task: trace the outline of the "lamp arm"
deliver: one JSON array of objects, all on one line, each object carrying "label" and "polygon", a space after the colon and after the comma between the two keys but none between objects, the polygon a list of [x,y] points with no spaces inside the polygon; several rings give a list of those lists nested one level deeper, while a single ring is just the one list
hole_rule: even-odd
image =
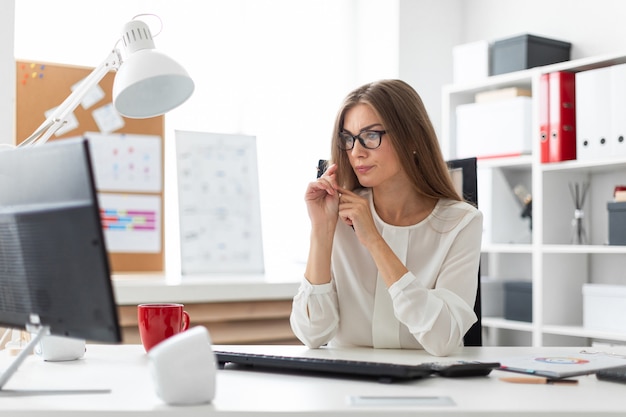
[{"label": "lamp arm", "polygon": [[75,110],[88,92],[96,85],[100,82],[109,71],[119,69],[122,62],[121,56],[118,49],[114,48],[103,62],[90,73],[80,84],[31,135],[18,145],[19,147],[33,145],[37,145],[45,143],[49,138],[67,122],[66,118]]}]

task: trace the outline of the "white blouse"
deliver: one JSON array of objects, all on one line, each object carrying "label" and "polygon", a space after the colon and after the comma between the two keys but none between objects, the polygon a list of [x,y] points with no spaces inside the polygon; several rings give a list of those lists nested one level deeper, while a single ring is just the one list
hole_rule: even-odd
[{"label": "white blouse", "polygon": [[431,214],[418,224],[407,226],[395,226],[384,223],[374,209],[371,190],[367,189],[359,193],[368,198],[376,226],[387,243],[410,271],[387,289],[370,254],[360,243],[351,227],[338,221],[334,239],[331,266],[331,283],[313,286],[304,278],[293,302],[290,325],[295,334],[305,345],[314,348],[327,344],[331,346],[363,346],[379,348],[409,348],[424,349],[433,355],[444,356],[461,346],[464,334],[477,319],[473,309],[476,294],[482,230],[482,213],[468,203],[449,200],[439,200]]}]

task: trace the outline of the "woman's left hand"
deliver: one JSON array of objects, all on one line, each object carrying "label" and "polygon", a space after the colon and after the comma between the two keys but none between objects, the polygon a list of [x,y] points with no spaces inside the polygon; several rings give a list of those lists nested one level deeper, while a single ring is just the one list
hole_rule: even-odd
[{"label": "woman's left hand", "polygon": [[340,194],[339,201],[339,216],[342,221],[354,229],[360,242],[365,246],[380,236],[373,219],[368,200],[349,190],[337,186],[337,190]]}]

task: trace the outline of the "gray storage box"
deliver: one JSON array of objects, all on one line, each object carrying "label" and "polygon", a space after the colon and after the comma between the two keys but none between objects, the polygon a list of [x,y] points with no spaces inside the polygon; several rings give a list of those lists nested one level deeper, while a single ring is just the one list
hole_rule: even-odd
[{"label": "gray storage box", "polygon": [[528,34],[495,41],[492,46],[490,75],[502,74],[565,61],[570,60],[571,43],[550,39]]},{"label": "gray storage box", "polygon": [[506,281],[504,284],[504,317],[508,320],[515,320],[519,321],[532,322],[532,282],[528,281]]},{"label": "gray storage box", "polygon": [[607,205],[608,212],[609,234],[609,245],[626,245],[626,202],[609,202]]},{"label": "gray storage box", "polygon": [[504,317],[504,288],[503,281],[498,279],[484,276],[481,276],[481,312],[483,317]]}]

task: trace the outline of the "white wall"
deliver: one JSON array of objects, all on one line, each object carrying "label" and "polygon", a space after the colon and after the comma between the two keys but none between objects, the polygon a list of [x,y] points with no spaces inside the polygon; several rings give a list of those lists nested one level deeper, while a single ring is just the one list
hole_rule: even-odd
[{"label": "white wall", "polygon": [[[15,57],[21,59],[96,66],[112,46],[122,25],[136,14],[149,12],[160,15],[164,25],[162,33],[155,38],[157,48],[180,61],[196,81],[196,93],[187,103],[166,116],[166,153],[173,154],[173,129],[252,134],[258,137],[258,146],[263,227],[267,255],[274,261],[302,259],[308,238],[308,220],[302,198],[305,185],[314,173],[316,159],[327,155],[330,130],[339,101],[350,89],[364,82],[380,78],[401,77],[413,85],[421,95],[438,131],[441,118],[441,87],[452,82],[452,46],[482,39],[492,40],[527,32],[573,42],[572,58],[577,58],[626,50],[623,30],[626,2],[619,0],[168,0],[118,0],[100,1],[68,0],[30,0],[15,2]],[[166,185],[168,225],[166,240],[171,254],[177,251],[175,167],[166,163],[167,177],[170,185]],[[7,80],[5,70],[14,71],[13,65],[6,65],[0,76],[0,134],[6,135],[8,122],[2,120],[14,110],[3,111],[14,91],[14,79]],[[0,54],[6,54],[3,42],[10,42],[12,22],[8,16],[14,1],[4,0],[0,20]]]},{"label": "white wall", "polygon": [[[257,139],[262,224],[266,265],[305,261],[309,226],[303,199],[306,184],[315,178],[317,159],[329,157],[331,131],[337,107],[348,91],[367,81],[398,76],[398,0],[205,0],[112,0],[99,2],[79,0],[29,0],[16,3],[15,52],[17,59],[97,66],[114,45],[122,25],[138,13],[155,13],[162,18],[164,31],[154,38],[157,48],[178,60],[189,72],[197,86],[191,100],[166,115],[166,268],[170,271],[178,270],[178,238],[174,130],[185,130],[256,135]],[[154,33],[158,27],[157,20],[146,18]]]},{"label": "white wall", "polygon": [[624,16],[626,16],[626,2],[618,0],[470,0],[465,2],[466,26],[464,32],[464,40],[470,42],[476,40],[505,38],[515,34],[528,33],[567,41],[573,43],[572,54],[573,59],[623,51],[626,50],[626,39],[624,35]]},{"label": "white wall", "polygon": [[0,67],[0,144],[13,144],[15,120],[15,67],[13,58],[14,42],[14,0],[5,0],[2,4],[2,11],[0,14],[0,63],[3,63]]},{"label": "white wall", "polygon": [[438,132],[440,131],[441,109],[441,86],[452,83],[452,49],[454,45],[481,40],[491,41],[526,33],[567,41],[573,44],[571,56],[575,59],[605,54],[626,52],[626,37],[624,33],[626,10],[626,2],[621,0],[401,0],[401,33],[400,74],[420,92]]},{"label": "white wall", "polygon": [[400,0],[400,48],[399,71],[400,77],[411,84],[418,91],[438,132],[441,121],[441,90],[442,86],[450,83],[452,78],[452,47],[463,42],[463,28],[465,23],[463,11],[464,0]]}]

